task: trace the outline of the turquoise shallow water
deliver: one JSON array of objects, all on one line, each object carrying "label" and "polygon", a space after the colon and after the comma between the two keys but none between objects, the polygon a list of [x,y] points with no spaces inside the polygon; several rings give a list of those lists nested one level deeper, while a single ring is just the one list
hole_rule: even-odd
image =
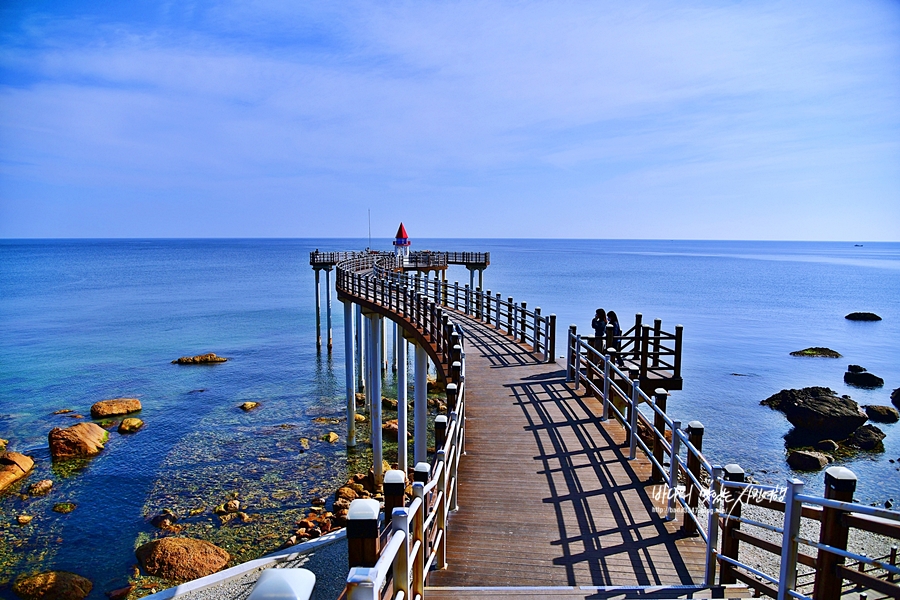
[{"label": "turquoise shallow water", "polygon": [[[335,302],[335,351],[332,357],[316,354],[312,271],[308,265],[308,251],[362,248],[364,240],[134,240],[130,241],[1,241],[0,251],[0,437],[10,439],[10,449],[34,455],[38,470],[28,481],[49,477],[57,482],[49,498],[24,501],[9,491],[0,497],[0,582],[32,569],[65,568],[94,579],[94,597],[128,582],[135,544],[156,532],[146,519],[167,506],[186,511],[220,502],[235,491],[253,508],[254,524],[221,527],[209,513],[188,520],[189,532],[218,542],[240,557],[270,550],[282,542],[297,514],[347,474],[347,451],[314,440],[323,432],[344,427],[314,422],[315,417],[341,415],[343,366],[339,302]],[[672,397],[670,413],[685,421],[697,418],[707,426],[705,449],[714,462],[739,462],[759,480],[781,483],[787,475],[782,436],[790,427],[782,416],[758,403],[781,388],[824,384],[865,404],[889,404],[890,390],[900,385],[896,340],[900,338],[900,244],[638,241],[494,240],[413,240],[413,248],[491,251],[492,264],[485,274],[486,287],[558,315],[560,335],[571,322],[586,332],[595,307],[617,310],[624,325],[639,311],[648,320],[662,317],[665,330],[679,323],[685,326],[684,367],[685,389]],[[66,407],[87,415],[92,402],[121,395],[142,398],[145,429],[133,436],[112,435],[105,452],[72,474],[54,470],[48,458],[47,431],[74,421],[51,412]],[[846,464],[860,476],[858,497],[865,501],[900,500],[900,471],[888,459],[900,459],[900,425],[884,425],[886,453],[859,456]],[[848,363],[861,364],[887,381],[880,391],[845,387],[842,376]],[[211,351],[230,358],[229,362],[211,367],[178,367],[169,363],[178,356]],[[824,344],[846,356],[839,360],[793,358],[788,352]],[[842,317],[855,310],[874,311],[885,319],[876,323],[853,323]],[[79,507],[68,516],[51,512],[53,502],[74,501]],[[262,409],[245,414],[236,406],[247,399],[262,402]],[[36,518],[24,528],[9,523],[23,512]],[[821,475],[803,476],[813,489],[821,489]],[[313,439],[309,452],[300,454],[300,437]],[[467,271],[458,269],[449,278],[466,281]],[[372,243],[387,250],[388,240]]]}]

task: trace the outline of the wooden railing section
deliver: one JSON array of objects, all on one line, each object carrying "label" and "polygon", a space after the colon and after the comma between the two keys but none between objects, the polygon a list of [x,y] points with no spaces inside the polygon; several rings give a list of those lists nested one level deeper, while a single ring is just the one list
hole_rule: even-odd
[{"label": "wooden railing section", "polygon": [[[896,546],[885,556],[869,557],[847,551],[849,530],[858,529],[900,540],[900,512],[872,507],[852,502],[857,477],[845,467],[832,467],[825,472],[825,497],[803,495],[803,482],[792,478],[782,487],[747,483],[739,465],[713,466],[702,454],[704,426],[695,420],[685,426],[666,415],[667,390],[659,389],[651,396],[642,391],[640,381],[617,367],[613,353],[602,353],[571,329],[567,338],[567,379],[602,401],[601,420],[615,418],[625,427],[630,460],[639,448],[653,465],[652,478],[660,483],[665,496],[666,520],[676,519],[676,508],[681,508],[683,532],[700,536],[707,546],[706,585],[742,582],[761,594],[780,599],[838,600],[848,585],[856,592],[868,590],[887,597],[900,598]],[[740,543],[750,544],[779,558],[779,573],[766,573],[739,560]],[[761,507],[776,515],[769,523],[743,517],[741,509],[746,503]],[[819,540],[805,539],[799,532],[802,519],[821,522]],[[758,531],[766,531],[778,538],[778,543],[768,540]],[[815,550],[815,554],[799,552],[801,546]]]}]

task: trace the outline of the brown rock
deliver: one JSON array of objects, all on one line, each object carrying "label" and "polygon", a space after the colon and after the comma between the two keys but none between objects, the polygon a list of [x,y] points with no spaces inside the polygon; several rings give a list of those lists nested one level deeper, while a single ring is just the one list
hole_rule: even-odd
[{"label": "brown rock", "polygon": [[137,431],[143,427],[144,423],[141,419],[135,418],[127,418],[122,421],[118,428],[118,432],[121,434],[133,433]]},{"label": "brown rock", "polygon": [[57,410],[52,413],[54,415],[59,415],[64,414],[71,413],[74,411],[71,409],[59,409],[61,410]]},{"label": "brown rock", "polygon": [[60,428],[53,428],[48,435],[51,455],[55,458],[91,457],[98,454],[102,451],[109,436],[108,432],[95,423],[80,423],[64,429]]},{"label": "brown rock", "polygon": [[27,493],[33,496],[40,496],[45,495],[51,491],[53,484],[52,480],[47,479],[31,484],[27,490]]},{"label": "brown rock", "polygon": [[351,501],[345,498],[340,498],[335,500],[333,504],[333,508],[335,512],[339,512],[342,510],[349,510],[350,504]]},{"label": "brown rock", "polygon": [[25,525],[29,523],[33,520],[33,516],[29,515],[18,515],[16,521],[17,519],[17,523],[21,525]]},{"label": "brown rock", "polygon": [[52,509],[54,511],[62,514],[66,514],[70,513],[75,510],[76,504],[69,502],[62,502],[54,505]]},{"label": "brown rock", "polygon": [[887,406],[869,405],[864,407],[866,414],[871,421],[881,423],[892,423],[900,421],[900,413],[897,409]]},{"label": "brown rock", "polygon": [[337,500],[344,499],[348,501],[351,501],[359,497],[358,493],[354,490],[348,487],[341,487],[335,492],[335,496]]},{"label": "brown rock", "polygon": [[865,450],[883,452],[884,448],[882,440],[885,438],[885,433],[875,426],[871,425],[863,425],[853,432],[847,442],[850,446]]},{"label": "brown rock", "polygon": [[863,424],[868,419],[854,400],[847,396],[838,397],[832,389],[820,387],[811,387],[807,388],[783,390],[760,403],[783,412],[788,420],[797,428],[819,439],[843,439]]},{"label": "brown rock", "polygon": [[248,401],[243,403],[238,407],[245,411],[249,411],[254,409],[260,406],[260,403],[256,402]]},{"label": "brown rock", "polygon": [[330,443],[334,443],[338,441],[339,437],[335,432],[329,432],[322,435],[321,438],[322,440]]},{"label": "brown rock", "polygon": [[29,471],[33,468],[34,462],[30,457],[16,452],[2,452],[0,455],[0,491],[26,476]]},{"label": "brown rock", "polygon": [[172,364],[186,365],[197,364],[209,364],[222,363],[227,361],[226,358],[217,356],[215,353],[208,353],[206,354],[191,356],[184,356],[172,361]]},{"label": "brown rock", "polygon": [[399,427],[397,419],[392,419],[385,422],[382,426],[382,430],[384,439],[394,440],[398,440],[399,434]]},{"label": "brown rock", "polygon": [[191,538],[177,537],[166,537],[140,546],[135,553],[142,567],[148,574],[172,581],[188,581],[214,573],[226,566],[231,557],[226,551],[206,541]]},{"label": "brown rock", "polygon": [[396,399],[392,399],[384,397],[382,397],[382,407],[386,409],[397,410],[398,406],[398,402]]},{"label": "brown rock", "polygon": [[108,592],[106,594],[109,600],[124,600],[127,598],[134,588],[134,584],[133,584],[120,588],[115,589]]},{"label": "brown rock", "polygon": [[816,471],[820,470],[829,463],[829,458],[824,454],[818,452],[800,451],[792,451],[787,460],[788,464],[792,469],[802,471]]},{"label": "brown rock", "polygon": [[93,586],[90,580],[70,572],[58,571],[50,571],[19,577],[13,585],[13,591],[24,600],[82,600],[88,596]]},{"label": "brown rock", "polygon": [[118,398],[114,399],[99,401],[92,405],[91,410],[91,416],[95,419],[107,418],[107,417],[123,415],[134,412],[140,411],[142,407],[140,400],[133,398]]}]

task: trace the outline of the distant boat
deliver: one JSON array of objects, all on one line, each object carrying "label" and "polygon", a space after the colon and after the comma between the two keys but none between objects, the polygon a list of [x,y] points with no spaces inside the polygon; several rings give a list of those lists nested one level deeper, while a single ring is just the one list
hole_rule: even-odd
[{"label": "distant boat", "polygon": [[856,244],[853,246],[857,247],[861,247],[864,245],[862,244]]}]

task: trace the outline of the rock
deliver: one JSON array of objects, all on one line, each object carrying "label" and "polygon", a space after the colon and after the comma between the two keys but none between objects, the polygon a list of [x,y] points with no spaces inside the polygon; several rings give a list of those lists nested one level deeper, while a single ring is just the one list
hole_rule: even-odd
[{"label": "rock", "polygon": [[153,517],[150,521],[152,526],[162,529],[169,529],[177,522],[178,518],[174,511],[165,508],[161,513]]},{"label": "rock", "polygon": [[397,419],[389,420],[382,425],[382,430],[384,439],[393,440],[398,440],[399,432],[399,425]]},{"label": "rock", "polygon": [[824,347],[812,347],[802,350],[790,352],[790,356],[811,357],[842,358],[841,354],[831,349]]},{"label": "rock", "polygon": [[226,358],[217,356],[215,353],[207,353],[202,355],[190,356],[184,356],[172,361],[172,364],[186,365],[197,364],[208,364],[223,363],[227,361]]},{"label": "rock", "polygon": [[134,412],[140,411],[142,407],[140,400],[133,398],[117,398],[115,399],[105,400],[97,402],[91,406],[91,416],[95,419],[99,419],[128,414]]},{"label": "rock", "polygon": [[148,574],[172,581],[188,581],[214,573],[226,566],[231,557],[226,551],[208,542],[197,539],[181,537],[167,537],[146,543],[138,548],[135,553],[142,567]]},{"label": "rock", "polygon": [[30,457],[20,453],[18,452],[0,452],[0,491],[26,476],[32,469],[34,465],[34,461]]},{"label": "rock", "polygon": [[17,519],[17,523],[21,525],[25,525],[29,523],[33,520],[33,516],[29,515],[23,515],[18,515],[16,521]]},{"label": "rock", "polygon": [[0,452],[4,451],[9,442],[9,440],[4,439],[0,438]]},{"label": "rock", "polygon": [[398,410],[398,402],[396,399],[392,399],[384,397],[382,397],[382,407],[386,409],[393,410]]},{"label": "rock", "polygon": [[853,312],[846,315],[844,319],[855,321],[879,321],[883,319],[875,313],[867,312]]},{"label": "rock", "polygon": [[141,419],[135,418],[125,418],[117,429],[120,434],[134,433],[143,427],[144,423]]},{"label": "rock", "polygon": [[883,452],[884,449],[882,441],[886,436],[880,429],[873,425],[863,425],[853,432],[847,442],[848,445],[864,450]]},{"label": "rock", "polygon": [[106,593],[109,600],[126,600],[131,592],[132,592],[136,584],[130,584],[130,585],[112,590]]},{"label": "rock", "polygon": [[29,495],[36,496],[42,496],[48,494],[51,490],[53,486],[53,480],[45,479],[32,484],[28,487],[27,492]]},{"label": "rock", "polygon": [[[641,440],[652,450],[655,436],[650,426],[645,423],[642,419],[638,419],[638,434]],[[668,442],[671,443],[671,430],[666,429],[665,437]]]},{"label": "rock", "polygon": [[216,507],[213,511],[217,514],[234,513],[240,511],[241,504],[239,500],[233,499],[228,501],[223,504]]},{"label": "rock", "polygon": [[300,438],[299,443],[300,441],[301,448],[304,450],[308,450],[310,446],[310,443],[308,438]]},{"label": "rock", "polygon": [[819,441],[816,445],[816,448],[821,451],[828,452],[833,452],[837,451],[840,447],[838,443],[833,440],[828,439]]},{"label": "rock", "polygon": [[844,382],[855,387],[872,388],[882,387],[884,384],[884,379],[867,372],[866,369],[857,365],[849,365],[848,370],[844,375]]},{"label": "rock", "polygon": [[322,435],[320,440],[330,443],[334,443],[338,441],[339,437],[335,432],[329,432]]},{"label": "rock", "polygon": [[76,509],[76,504],[69,502],[62,502],[54,505],[52,509],[55,512],[63,514],[67,514],[72,512]]},{"label": "rock", "polygon": [[890,397],[893,404],[898,408],[900,408],[900,388],[896,388],[898,389],[894,389]]},{"label": "rock", "polygon": [[867,405],[864,408],[869,419],[874,422],[881,423],[892,423],[900,421],[900,412],[896,409],[890,406],[872,405]]},{"label": "rock", "polygon": [[335,496],[336,500],[344,499],[348,501],[351,501],[359,497],[358,492],[351,488],[346,486],[340,488],[335,492]]},{"label": "rock", "polygon": [[363,423],[367,420],[365,415],[359,414],[355,414],[354,417],[355,422]]},{"label": "rock", "polygon": [[52,413],[54,415],[58,415],[71,413],[74,411],[71,409],[59,409],[61,410],[57,410]]},{"label": "rock", "polygon": [[260,403],[257,402],[247,401],[238,406],[245,411],[249,411],[254,409],[260,406]]},{"label": "rock", "polygon": [[82,600],[89,595],[93,587],[92,581],[73,573],[61,571],[48,571],[18,578],[13,585],[13,591],[24,600]]},{"label": "rock", "polygon": [[326,499],[322,497],[316,497],[318,498],[313,498],[311,501],[311,505],[314,506],[325,506],[326,502]]},{"label": "rock", "polygon": [[333,504],[333,508],[336,513],[342,510],[348,510],[350,506],[351,501],[345,498],[340,498],[335,500]]},{"label": "rock", "polygon": [[820,387],[808,387],[810,388],[783,390],[760,403],[783,412],[788,420],[796,427],[820,439],[834,438],[844,439],[864,423],[868,419],[856,402],[847,396],[838,397],[832,389]]},{"label": "rock", "polygon": [[109,437],[109,433],[95,423],[80,423],[64,429],[60,428],[53,428],[48,435],[51,455],[54,459],[80,457],[91,457],[100,453]]},{"label": "rock", "polygon": [[819,452],[801,451],[792,451],[788,457],[787,462],[792,469],[800,471],[817,471],[822,469],[830,462],[826,455]]},{"label": "rock", "polygon": [[891,509],[893,505],[893,502],[890,500],[888,500],[884,502],[884,507],[888,509]]}]

